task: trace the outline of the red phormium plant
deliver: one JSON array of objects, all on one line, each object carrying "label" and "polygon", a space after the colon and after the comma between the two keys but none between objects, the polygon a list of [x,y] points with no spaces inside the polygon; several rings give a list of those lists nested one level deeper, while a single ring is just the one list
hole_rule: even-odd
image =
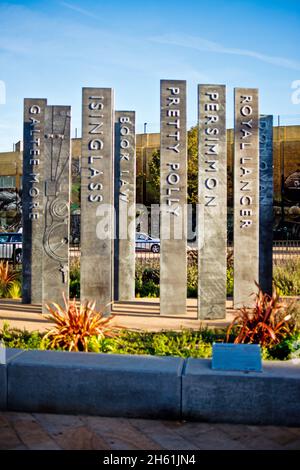
[{"label": "red phormium plant", "polygon": [[95,311],[95,302],[88,302],[81,304],[77,304],[75,300],[69,301],[64,297],[64,305],[63,307],[55,303],[46,306],[50,313],[46,318],[56,325],[47,332],[44,338],[49,340],[49,346],[55,348],[60,348],[71,351],[88,351],[88,344],[91,337],[96,336],[101,338],[106,337],[111,337],[115,335],[115,330],[109,324],[112,320],[114,316],[104,317],[102,313]]},{"label": "red phormium plant", "polygon": [[255,307],[251,309],[244,307],[238,313],[229,326],[227,332],[227,342],[229,339],[230,333],[234,330],[237,334],[234,343],[255,343],[265,347],[271,346],[280,342],[286,335],[290,333],[293,327],[289,322],[291,315],[286,313],[283,305],[279,304],[279,295],[274,286],[272,296],[263,292],[257,282],[258,292],[256,295]]},{"label": "red phormium plant", "polygon": [[13,284],[16,280],[18,276],[18,274],[9,263],[8,261],[0,261],[0,296],[6,296],[9,289]]}]

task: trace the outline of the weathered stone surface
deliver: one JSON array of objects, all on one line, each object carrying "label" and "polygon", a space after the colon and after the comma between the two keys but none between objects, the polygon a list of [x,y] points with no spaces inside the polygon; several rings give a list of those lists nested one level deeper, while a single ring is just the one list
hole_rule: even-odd
[{"label": "weathered stone surface", "polygon": [[[150,450],[161,449],[158,443],[147,436],[147,433],[141,432],[135,424],[136,420],[130,420],[123,418],[102,417],[101,419],[95,416],[90,417],[85,417],[84,421],[89,428],[106,442],[106,449],[119,450],[135,450],[139,449],[146,450]],[[148,423],[151,420],[147,420]]]},{"label": "weathered stone surface", "polygon": [[116,300],[133,300],[135,297],[135,224],[136,208],[135,204],[136,196],[136,165],[135,142],[135,112],[131,111],[119,111],[115,113],[115,199],[116,221],[116,234],[114,258],[115,267],[114,276],[114,296]]},{"label": "weathered stone surface", "polygon": [[155,357],[93,354],[44,351],[28,351],[8,365],[8,408],[16,410],[27,410],[39,412],[82,413],[107,416],[155,417],[176,417],[180,416],[181,375],[184,359],[169,357]]},{"label": "weathered stone surface", "polygon": [[22,286],[22,299],[24,303],[29,303],[38,304],[42,303],[42,283],[43,277],[42,272],[44,221],[44,135],[45,111],[47,103],[47,99],[24,99],[24,138],[22,194],[23,255],[22,268],[23,277]]},{"label": "weathered stone surface", "polygon": [[71,108],[67,106],[47,106],[45,113],[45,137],[44,150],[45,154],[44,169],[44,202],[45,206],[44,215],[43,254],[43,311],[47,313],[46,304],[52,302],[63,304],[63,293],[68,299],[69,291],[69,235],[70,201],[71,156],[70,135]]},{"label": "weathered stone surface", "polygon": [[300,384],[299,365],[264,362],[262,373],[254,372],[235,372],[215,371],[211,369],[211,360],[188,359],[183,378],[182,413],[184,419],[188,419],[216,422],[257,424],[275,424],[295,426],[300,425],[300,405],[299,401],[300,391]]},{"label": "weathered stone surface", "polygon": [[32,416],[24,414],[11,412],[7,414],[7,420],[20,438],[21,436],[22,443],[27,449],[32,450],[59,450],[60,448],[44,429],[40,425]]},{"label": "weathered stone surface", "polygon": [[186,225],[185,214],[187,198],[187,145],[186,122],[186,82],[179,80],[161,80],[161,141],[160,156],[161,198],[161,219],[160,230],[161,244],[160,267],[160,315],[186,315],[186,286],[187,274],[186,249],[187,245],[186,236]]},{"label": "weathered stone surface", "polygon": [[259,128],[258,89],[235,88],[235,128],[234,157],[234,306],[238,308],[244,305],[249,307],[253,306],[253,298],[251,294],[256,291],[255,282],[259,282]]},{"label": "weathered stone surface", "polygon": [[198,91],[199,147],[198,174],[199,202],[198,234],[199,252],[198,261],[199,265],[198,274],[198,317],[202,319],[225,318],[226,312],[226,263],[227,235],[227,158],[226,135],[226,89],[224,85],[199,85]]},{"label": "weathered stone surface", "polygon": [[26,451],[26,447],[22,445],[22,443],[19,437],[9,421],[8,416],[8,412],[2,413],[0,411],[0,450],[22,449]]},{"label": "weathered stone surface", "polygon": [[7,384],[6,369],[6,365],[4,364],[0,364],[0,408],[1,410],[5,410],[7,406]]},{"label": "weathered stone surface", "polygon": [[1,362],[0,367],[0,410],[6,410],[7,406],[7,386],[8,388],[7,381],[7,364],[15,358],[23,353],[23,351],[18,349],[10,348],[5,348],[5,350],[3,354],[2,355],[2,359],[4,359],[3,364]]},{"label": "weathered stone surface", "polygon": [[159,444],[163,449],[190,450],[195,450],[198,448],[188,440],[181,437],[177,432],[173,432],[164,424],[166,423],[155,420],[146,420],[136,419],[132,421],[132,422],[137,429],[144,433]]},{"label": "weathered stone surface", "polygon": [[273,242],[273,115],[261,115],[259,121],[259,138],[260,160],[260,199],[259,216],[260,220],[259,225],[259,283],[263,291],[271,295],[272,293]]},{"label": "weathered stone surface", "polygon": [[113,255],[114,233],[113,182],[114,178],[113,137],[114,122],[113,117],[113,90],[109,88],[83,88],[82,129],[82,162],[81,185],[81,300],[95,300],[97,309],[105,310],[108,315],[111,309],[109,304],[113,298]]},{"label": "weathered stone surface", "polygon": [[[25,421],[35,421],[41,432],[30,436],[30,446],[40,445],[40,437],[44,431],[48,434],[47,440],[43,440],[48,450],[53,444],[53,440],[61,448],[66,450],[77,449],[101,450],[104,446],[106,450],[157,450],[161,449],[192,450],[238,450],[260,450],[300,450],[300,428],[295,427],[242,425],[234,424],[173,421],[144,420],[117,418],[56,415],[34,414],[16,412],[0,412],[0,449],[26,450],[28,438],[26,427],[18,427],[18,435],[15,429],[15,423],[18,419]],[[183,454],[175,457],[173,464],[180,468],[180,464],[187,456]],[[220,465],[225,458],[220,454]],[[257,459],[257,455],[253,454],[253,463]],[[104,459],[104,453],[102,457],[102,463]]]}]

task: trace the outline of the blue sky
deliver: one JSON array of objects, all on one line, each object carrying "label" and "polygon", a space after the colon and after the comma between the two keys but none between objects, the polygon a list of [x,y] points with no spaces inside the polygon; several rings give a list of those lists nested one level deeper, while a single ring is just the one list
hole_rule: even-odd
[{"label": "blue sky", "polygon": [[300,79],[300,2],[291,0],[195,1],[159,0],[144,1],[124,0],[84,0],[14,1],[4,2],[0,0],[0,80],[6,85],[6,104],[0,104],[0,151],[10,150],[13,143],[22,138],[23,97],[46,97],[50,104],[72,105],[72,120],[73,136],[76,127],[80,136],[81,120],[81,86],[114,87],[116,109],[132,109],[137,111],[137,131],[142,132],[144,122],[148,122],[148,132],[159,130],[159,79],[164,78],[186,79],[188,83],[188,115],[189,125],[195,124],[197,116],[197,101],[196,92],[198,83],[225,83],[228,89],[228,125],[231,125],[233,116],[232,91],[235,86],[260,87],[260,112],[284,115],[283,122],[300,123],[300,104],[292,104],[292,82]]}]

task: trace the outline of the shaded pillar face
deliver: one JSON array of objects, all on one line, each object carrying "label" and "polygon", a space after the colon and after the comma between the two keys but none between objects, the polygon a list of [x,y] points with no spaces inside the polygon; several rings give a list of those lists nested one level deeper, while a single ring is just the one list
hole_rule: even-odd
[{"label": "shaded pillar face", "polygon": [[114,129],[113,108],[113,90],[109,88],[83,88],[82,117],[82,156],[81,179],[81,300],[95,300],[97,309],[101,310],[105,309],[106,314],[110,312],[110,303],[113,298],[113,254],[114,232],[114,193],[114,164],[113,133]]},{"label": "shaded pillar face", "polygon": [[46,304],[53,302],[63,305],[63,293],[68,300],[69,292],[69,236],[71,159],[70,132],[71,110],[70,106],[47,106],[45,113],[45,129],[44,196],[44,222],[43,245],[43,312],[47,312]]},{"label": "shaded pillar face", "polygon": [[22,201],[23,235],[22,233],[23,267],[22,298],[24,303],[42,304],[43,258],[44,210],[44,167],[45,157],[44,153],[45,115],[45,111],[47,103],[47,99],[24,99],[24,141],[23,164]]},{"label": "shaded pillar face", "polygon": [[198,246],[199,250],[198,263],[198,317],[202,319],[225,318],[226,314],[226,267],[227,261],[226,257],[227,241],[227,150],[226,146],[225,85],[199,85],[198,91],[199,141],[198,178],[199,197],[198,218]]},{"label": "shaded pillar face", "polygon": [[234,163],[234,306],[238,308],[244,305],[250,307],[254,305],[253,293],[258,291],[254,283],[259,281],[259,126],[258,89],[251,89],[235,88],[235,95]]},{"label": "shaded pillar face", "polygon": [[133,300],[135,297],[135,224],[136,208],[135,204],[136,194],[136,173],[135,112],[131,111],[117,111],[115,114],[115,199],[116,221],[116,234],[114,258],[115,267],[114,278],[114,292],[116,300]]},{"label": "shaded pillar face", "polygon": [[273,115],[261,115],[259,121],[259,142],[260,164],[260,200],[259,215],[260,219],[259,234],[259,283],[263,291],[271,295],[272,293],[273,243]]},{"label": "shaded pillar face", "polygon": [[161,80],[161,115],[160,180],[161,221],[160,228],[161,247],[160,262],[160,315],[186,315],[186,298],[187,266],[186,251],[187,247],[186,238],[186,227],[187,179],[187,145],[186,122],[186,82],[177,80]]}]

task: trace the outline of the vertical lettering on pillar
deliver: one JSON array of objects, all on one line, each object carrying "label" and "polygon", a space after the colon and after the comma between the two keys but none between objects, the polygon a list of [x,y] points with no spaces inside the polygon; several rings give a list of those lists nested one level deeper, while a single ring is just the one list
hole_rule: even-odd
[{"label": "vertical lettering on pillar", "polygon": [[234,143],[234,303],[235,307],[253,306],[253,298],[252,294],[255,290],[255,284],[259,279],[259,125],[258,102],[258,90],[235,88],[235,120]]},{"label": "vertical lettering on pillar", "polygon": [[260,163],[260,194],[259,198],[260,202],[259,212],[260,222],[259,247],[259,283],[263,291],[271,295],[272,293],[272,282],[273,272],[272,274],[273,261],[272,257],[273,251],[273,115],[261,115],[259,121],[259,141]]},{"label": "vertical lettering on pillar", "polygon": [[114,176],[113,119],[113,90],[109,88],[83,88],[82,121],[82,161],[81,184],[81,300],[96,300],[96,308],[104,310],[106,314],[110,314],[113,295],[113,253],[114,231],[114,210],[113,206]]},{"label": "vertical lettering on pillar", "polygon": [[22,222],[23,232],[22,237],[23,241],[22,246],[22,299],[23,303],[42,304],[42,299],[43,266],[42,262],[43,246],[42,242],[43,238],[44,218],[44,142],[45,110],[47,103],[47,99],[24,99],[24,138],[22,190]]},{"label": "vertical lettering on pillar", "polygon": [[161,80],[161,126],[160,169],[161,185],[160,189],[161,211],[160,237],[161,241],[160,266],[160,315],[186,315],[186,284],[187,280],[186,255],[186,222],[185,217],[187,197],[187,144],[186,121],[186,82],[178,80]]},{"label": "vertical lettering on pillar", "polygon": [[70,132],[71,112],[70,106],[47,106],[45,113],[45,162],[44,166],[45,180],[44,199],[45,203],[44,216],[43,251],[43,312],[47,313],[46,303],[54,302],[62,305],[63,293],[67,299],[69,295],[69,235],[70,213],[70,194],[71,160]]},{"label": "vertical lettering on pillar", "polygon": [[131,111],[117,111],[115,114],[115,199],[116,221],[116,234],[114,260],[115,265],[114,284],[115,300],[133,300],[135,297],[135,222],[136,210],[135,206],[136,192],[136,169],[135,138],[135,112]]},{"label": "vertical lettering on pillar", "polygon": [[226,92],[224,85],[199,85],[198,90],[199,144],[198,177],[199,199],[199,217],[197,226],[199,255],[198,260],[199,265],[198,274],[198,317],[202,319],[225,318],[226,310],[226,269],[227,229],[227,159],[226,136],[226,112],[225,108]]}]

